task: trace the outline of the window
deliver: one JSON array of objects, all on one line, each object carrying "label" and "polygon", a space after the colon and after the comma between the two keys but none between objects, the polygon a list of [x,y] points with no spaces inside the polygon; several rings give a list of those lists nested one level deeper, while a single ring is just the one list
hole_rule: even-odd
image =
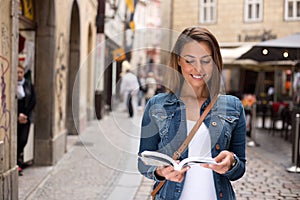
[{"label": "window", "polygon": [[211,23],[215,23],[216,21],[216,7],[217,3],[215,2],[218,0],[200,0],[200,11],[199,15],[200,19],[200,23],[208,24]]},{"label": "window", "polygon": [[245,0],[245,5],[244,20],[247,22],[255,22],[262,21],[263,2],[263,0]]},{"label": "window", "polygon": [[300,20],[300,0],[285,0],[285,7],[284,5],[285,9],[284,11],[285,13],[285,20]]}]

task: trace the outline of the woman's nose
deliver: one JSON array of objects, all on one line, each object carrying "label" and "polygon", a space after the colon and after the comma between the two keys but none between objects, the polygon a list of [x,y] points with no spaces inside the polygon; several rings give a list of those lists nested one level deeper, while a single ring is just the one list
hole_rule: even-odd
[{"label": "woman's nose", "polygon": [[197,62],[193,65],[195,69],[199,72],[204,72],[204,70],[203,66],[202,66],[200,61]]}]

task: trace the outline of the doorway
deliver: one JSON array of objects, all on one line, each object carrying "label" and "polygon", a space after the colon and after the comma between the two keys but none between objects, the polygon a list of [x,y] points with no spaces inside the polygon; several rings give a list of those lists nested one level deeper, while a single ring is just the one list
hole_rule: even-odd
[{"label": "doorway", "polygon": [[80,129],[79,114],[79,106],[80,88],[79,90],[80,82],[80,75],[78,75],[80,62],[80,25],[79,10],[78,5],[75,0],[72,7],[71,18],[70,32],[69,55],[68,78],[67,96],[66,117],[66,124],[67,130],[69,135],[74,135],[78,134]]}]

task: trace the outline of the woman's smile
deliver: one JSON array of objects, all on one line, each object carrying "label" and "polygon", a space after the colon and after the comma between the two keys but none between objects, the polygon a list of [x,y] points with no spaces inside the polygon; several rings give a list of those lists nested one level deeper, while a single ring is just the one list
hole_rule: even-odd
[{"label": "woman's smile", "polygon": [[191,74],[191,76],[195,79],[203,80],[202,79],[207,75],[205,74],[199,75],[195,75]]}]

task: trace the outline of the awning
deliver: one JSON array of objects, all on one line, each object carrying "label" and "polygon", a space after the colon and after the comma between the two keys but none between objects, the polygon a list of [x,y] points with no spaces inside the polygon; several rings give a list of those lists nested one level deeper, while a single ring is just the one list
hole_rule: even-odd
[{"label": "awning", "polygon": [[265,41],[257,44],[255,45],[250,49],[239,57],[238,60],[246,60],[248,59],[253,60],[259,62],[267,62],[275,64],[286,63],[295,63],[299,62],[300,58],[300,33],[295,33],[295,34],[285,37],[277,39]]},{"label": "awning", "polygon": [[235,63],[238,58],[246,52],[253,47],[253,44],[249,43],[245,43],[241,44],[236,44],[228,45],[230,44],[224,45],[222,47],[222,43],[220,49],[224,65],[225,64],[237,64],[239,63]]}]

